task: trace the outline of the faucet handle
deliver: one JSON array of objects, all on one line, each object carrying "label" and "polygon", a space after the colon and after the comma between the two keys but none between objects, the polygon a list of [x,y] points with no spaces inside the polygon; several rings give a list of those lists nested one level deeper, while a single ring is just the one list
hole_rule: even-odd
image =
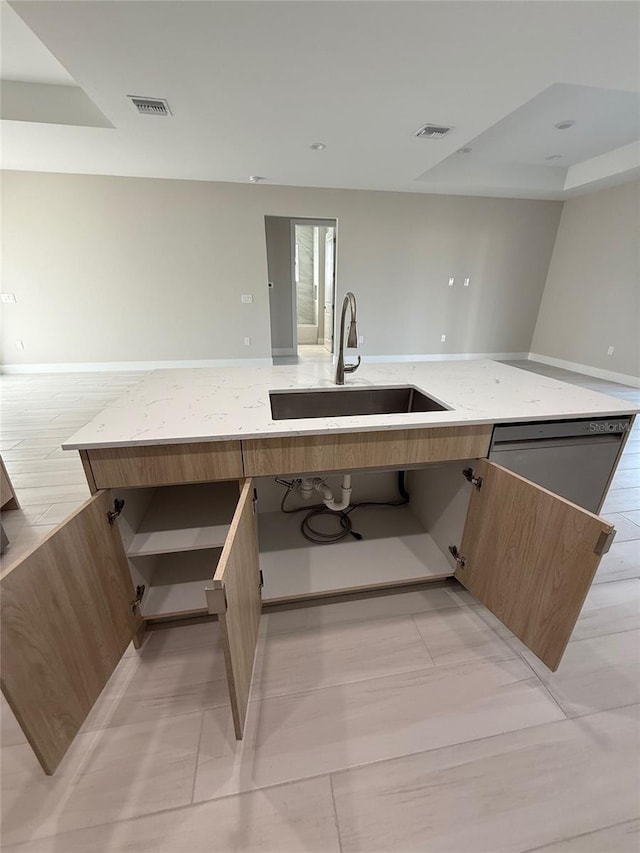
[{"label": "faucet handle", "polygon": [[344,371],[347,373],[352,373],[356,371],[359,367],[361,363],[361,358],[359,355],[357,358],[357,363],[348,365],[349,364],[344,364]]}]

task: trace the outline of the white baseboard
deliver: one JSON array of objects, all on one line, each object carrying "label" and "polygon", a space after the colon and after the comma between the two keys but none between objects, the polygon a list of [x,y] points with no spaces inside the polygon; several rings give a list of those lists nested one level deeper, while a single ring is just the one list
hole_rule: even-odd
[{"label": "white baseboard", "polygon": [[588,365],[547,356],[538,353],[530,352],[528,355],[528,359],[571,371],[635,387],[640,387],[640,377],[599,368]]},{"label": "white baseboard", "polygon": [[252,358],[192,360],[119,362],[28,364],[8,364],[1,367],[0,372],[6,374],[55,373],[114,372],[122,371],[131,372],[179,368],[237,367],[271,366],[273,360],[269,358]]},{"label": "white baseboard", "polygon": [[[363,363],[413,362],[434,361],[471,360],[485,359],[494,360],[527,360],[529,356],[529,352],[519,353],[460,353],[438,354],[384,355],[362,355]],[[357,355],[355,351],[350,351],[348,356]]]}]

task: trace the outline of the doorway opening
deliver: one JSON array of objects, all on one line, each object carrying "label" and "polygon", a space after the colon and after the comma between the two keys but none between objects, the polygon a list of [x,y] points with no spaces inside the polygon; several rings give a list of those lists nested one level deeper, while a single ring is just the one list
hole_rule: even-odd
[{"label": "doorway opening", "polygon": [[265,221],[269,285],[272,352],[274,363],[292,363],[300,359],[331,360],[334,346],[334,315],[337,233],[337,221],[333,219],[299,219],[266,216]]}]

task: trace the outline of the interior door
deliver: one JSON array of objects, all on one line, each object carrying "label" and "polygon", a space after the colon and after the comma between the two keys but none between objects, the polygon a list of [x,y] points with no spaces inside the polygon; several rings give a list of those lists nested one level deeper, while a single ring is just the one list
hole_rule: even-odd
[{"label": "interior door", "polygon": [[244,482],[228,536],[213,579],[212,588],[206,590],[209,612],[218,614],[225,659],[236,739],[242,739],[251,683],[262,603],[253,481],[249,479]]},{"label": "interior door", "polygon": [[131,606],[135,596],[128,564],[117,525],[109,523],[110,498],[108,492],[99,492],[82,506],[71,518],[56,529],[26,558],[7,569],[0,578],[1,610],[0,616],[2,651],[1,688],[45,772],[50,775],[54,772],[141,623]]},{"label": "interior door", "polygon": [[329,228],[325,235],[325,258],[324,281],[324,347],[333,353],[334,300],[335,282],[335,228]]},{"label": "interior door", "polygon": [[472,491],[455,577],[553,671],[557,669],[578,617],[603,553],[608,549],[614,530],[612,525],[590,512],[494,463],[482,458],[474,464],[473,476],[480,480]]}]

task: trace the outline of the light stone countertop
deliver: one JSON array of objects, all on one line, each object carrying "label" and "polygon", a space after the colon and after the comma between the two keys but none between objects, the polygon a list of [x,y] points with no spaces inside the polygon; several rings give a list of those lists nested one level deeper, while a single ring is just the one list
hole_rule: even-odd
[{"label": "light stone countertop", "polygon": [[356,374],[347,374],[345,388],[411,385],[450,407],[448,411],[304,419],[274,421],[270,412],[269,390],[337,389],[333,381],[334,365],[319,362],[275,367],[232,367],[158,370],[151,373],[62,444],[65,449],[80,449],[197,442],[340,432],[374,431],[431,426],[451,426],[630,414],[640,411],[635,404],[494,361],[482,360],[363,363]]}]

